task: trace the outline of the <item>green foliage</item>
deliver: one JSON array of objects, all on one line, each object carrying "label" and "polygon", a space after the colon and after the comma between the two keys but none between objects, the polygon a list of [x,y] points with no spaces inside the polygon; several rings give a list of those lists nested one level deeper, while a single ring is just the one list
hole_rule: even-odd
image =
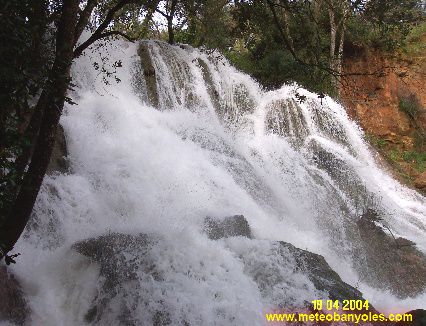
[{"label": "green foliage", "polygon": [[366,137],[369,142],[375,147],[380,150],[383,150],[386,146],[388,142],[384,139],[380,137],[374,135],[368,134],[366,134]]},{"label": "green foliage", "polygon": [[232,45],[231,30],[232,21],[228,4],[228,0],[194,0],[192,1],[182,1],[183,12],[182,14],[185,18],[186,24],[176,32],[176,41],[189,44],[198,47],[203,46],[209,48],[225,49]]},{"label": "green foliage", "polygon": [[411,94],[407,95],[404,95],[399,97],[399,106],[400,110],[406,113],[411,119],[415,120],[418,115],[423,109],[421,104],[420,101],[416,95],[417,94]]},{"label": "green foliage", "polygon": [[[274,9],[277,13],[278,25],[266,1],[237,1],[231,11],[234,23],[233,35],[236,40],[232,48],[226,50],[226,55],[237,67],[253,76],[266,87],[276,87],[290,81],[295,81],[308,89],[333,95],[337,92],[333,87],[333,77],[328,69],[330,65],[330,23],[328,7],[323,3],[312,1],[272,1]],[[374,48],[392,53],[400,49],[405,43],[406,37],[410,30],[424,18],[418,0],[389,1],[379,0],[370,1],[352,1],[349,17],[346,23],[345,38],[345,55],[350,55],[368,48]],[[342,18],[342,9],[335,5],[334,12],[337,22]],[[285,35],[290,46],[283,40],[283,33]],[[338,29],[337,38],[341,36]],[[289,50],[293,47],[294,53]]]},{"label": "green foliage", "polygon": [[23,134],[24,127],[31,113],[30,101],[37,97],[45,79],[47,67],[50,63],[48,59],[49,54],[46,48],[46,41],[41,38],[46,28],[46,18],[47,2],[31,0],[8,0],[3,8],[2,17],[2,27],[0,31],[0,162],[0,225],[1,220],[14,198],[11,191],[19,182],[14,162],[30,141]]},{"label": "green foliage", "polygon": [[426,135],[424,131],[420,129],[417,129],[414,134],[414,148],[415,148],[419,151],[426,151]]},{"label": "green foliage", "polygon": [[423,19],[421,6],[421,2],[417,0],[373,0],[365,3],[361,14],[357,14],[352,17],[348,30],[351,40],[355,44],[359,44],[365,47],[372,47],[384,51],[393,52],[400,48],[405,44],[406,38],[413,26]]},{"label": "green foliage", "polygon": [[407,43],[417,43],[422,41],[422,39],[426,33],[426,21],[424,21],[416,25],[412,28],[410,32],[407,36]]},{"label": "green foliage", "polygon": [[287,26],[291,37],[291,42],[299,58],[295,57],[283,43],[282,36],[274,21],[273,15],[269,7],[263,1],[256,1],[250,2],[242,1],[235,4],[230,10],[233,19],[232,34],[234,41],[232,45],[223,51],[225,55],[236,67],[252,76],[267,88],[275,88],[280,87],[285,83],[295,82],[311,90],[318,92],[333,94],[331,75],[326,71],[328,67],[327,36],[329,31],[318,27],[317,23],[323,25],[323,22],[314,22],[311,17],[312,13],[308,5],[302,2],[292,2],[290,10],[292,15],[278,7],[278,14],[287,18],[279,24]]},{"label": "green foliage", "polygon": [[410,41],[409,36],[413,29],[424,21],[425,17],[421,5],[421,1],[415,0],[373,0],[364,3],[364,6],[352,16],[348,23],[347,34],[347,42],[349,48],[372,48],[391,53],[403,48]]},{"label": "green foliage", "polygon": [[389,152],[389,157],[391,160],[397,162],[395,161],[400,161],[401,159],[401,152],[395,149],[394,149]]},{"label": "green foliage", "polygon": [[426,152],[419,152],[414,150],[410,151],[399,151],[398,149],[394,149],[389,151],[387,156],[388,156],[390,160],[396,163],[403,162],[408,163],[419,173],[423,173],[426,169]]},{"label": "green foliage", "polygon": [[408,151],[402,153],[402,158],[405,162],[414,163],[415,168],[418,172],[423,173],[426,169],[426,152]]},{"label": "green foliage", "polygon": [[[366,134],[367,141],[380,152],[390,166],[392,166],[393,170],[397,172],[399,176],[403,178],[406,182],[411,183],[414,181],[416,174],[426,172],[426,153],[424,150],[424,142],[416,143],[413,150],[408,151],[404,151],[399,148],[397,144],[389,142],[381,137],[370,134]],[[424,135],[418,135],[418,137],[424,137]],[[414,170],[417,173],[413,173]]]},{"label": "green foliage", "polygon": [[426,21],[414,26],[406,38],[406,42],[403,48],[404,54],[410,58],[417,57],[425,57],[426,49]]},{"label": "green foliage", "polygon": [[357,16],[352,16],[348,23],[346,38],[347,49],[358,49],[362,50],[367,49],[377,49],[382,51],[391,52],[398,48],[398,47],[401,42],[401,35],[396,35],[387,28],[383,26],[376,26],[372,23],[364,20],[363,17]]},{"label": "green foliage", "polygon": [[285,83],[289,83],[296,82],[313,91],[320,93],[332,93],[333,89],[331,87],[330,76],[322,71],[296,62],[292,56],[282,49],[264,49],[261,57],[257,58],[252,52],[241,52],[229,50],[224,53],[234,66],[252,76],[261,84],[268,89],[272,89],[280,87]]},{"label": "green foliage", "polygon": [[19,8],[19,1],[9,1],[7,8],[7,15],[2,15],[3,20],[2,22],[3,26],[0,30],[0,101],[1,105],[0,118],[0,219],[5,215],[4,213],[11,201],[10,194],[7,189],[15,184],[13,158],[17,156],[20,148],[19,143],[20,137],[18,132],[18,128],[23,119],[21,114],[27,110],[26,100],[32,90],[23,73],[28,64],[27,61],[28,57],[27,53],[30,36],[30,30],[21,12],[26,9],[24,4],[23,8]]}]

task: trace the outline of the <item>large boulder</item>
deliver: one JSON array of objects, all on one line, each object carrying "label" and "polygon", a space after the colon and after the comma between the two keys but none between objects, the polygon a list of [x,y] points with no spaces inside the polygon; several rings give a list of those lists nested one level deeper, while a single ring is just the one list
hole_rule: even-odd
[{"label": "large boulder", "polygon": [[215,240],[235,236],[241,236],[249,238],[253,238],[249,225],[247,221],[243,215],[236,215],[223,218],[219,218],[207,217],[205,220],[205,225],[204,229],[209,238]]},{"label": "large boulder", "polygon": [[[99,265],[100,271],[98,290],[91,307],[87,311],[85,318],[87,322],[95,324],[102,324],[108,320],[118,319],[118,322],[127,325],[137,325],[141,322],[136,315],[131,311],[131,307],[137,307],[143,304],[139,280],[142,274],[151,277],[155,280],[160,280],[161,276],[155,266],[154,258],[150,253],[150,248],[159,240],[154,236],[143,234],[134,235],[115,233],[104,235],[75,243],[72,248]],[[152,321],[152,325],[169,325],[165,322],[167,319],[167,312],[163,312],[159,311],[156,316]],[[118,312],[113,311],[113,307],[121,307]]]},{"label": "large boulder", "polygon": [[24,296],[24,294],[19,283],[15,278],[11,272],[4,266],[0,266],[0,296],[1,300],[0,305],[0,322],[11,322],[17,325],[23,325],[28,318],[30,310]]},{"label": "large boulder", "polygon": [[378,213],[369,208],[363,215],[358,222],[366,263],[371,272],[364,274],[365,280],[375,287],[390,291],[400,298],[413,297],[424,292],[426,288],[426,256],[416,248],[414,243],[403,238],[395,238],[383,229],[380,225],[382,222]]},{"label": "large boulder", "polygon": [[422,309],[417,309],[404,313],[407,314],[411,314],[412,316],[412,320],[411,322],[401,321],[394,324],[394,326],[408,326],[406,325],[413,326],[425,326],[426,324],[426,310]]},{"label": "large boulder", "polygon": [[[282,283],[283,279],[293,277],[293,274],[300,274],[306,276],[312,283],[317,291],[326,291],[328,297],[333,300],[362,299],[362,293],[342,280],[338,274],[329,266],[323,256],[304,250],[298,248],[289,243],[283,242],[270,241],[266,246],[261,241],[252,239],[251,243],[246,242],[243,247],[259,247],[263,246],[262,252],[249,258],[247,257],[252,252],[235,248],[242,248],[232,241],[227,242],[231,249],[236,251],[249,270],[254,266],[259,266],[251,273],[258,286],[269,289],[264,293],[273,291],[272,288]],[[253,238],[249,225],[244,216],[240,215],[236,215],[220,219],[206,218],[205,223],[205,231],[210,239],[217,239],[233,237],[237,236],[251,239]],[[281,269],[277,266],[273,267],[269,272],[261,269],[266,269],[266,263],[261,256],[268,254],[264,251],[269,251],[268,261],[279,261],[283,264],[292,265],[290,271]],[[272,275],[280,273],[284,275]]]},{"label": "large boulder", "polygon": [[342,280],[338,274],[330,267],[323,256],[304,250],[298,248],[286,242],[280,242],[280,245],[288,249],[292,253],[296,263],[295,270],[306,274],[317,290],[326,291],[330,299],[340,301],[353,299],[356,300],[363,300],[362,293],[355,288],[344,282]]},{"label": "large boulder", "polygon": [[[219,259],[216,250],[203,252],[200,257],[197,248],[188,247],[184,242],[179,242],[156,235],[112,233],[74,243],[73,249],[88,258],[99,266],[99,276],[95,294],[85,316],[86,322],[96,325],[101,325],[112,321],[127,325],[170,325],[175,324],[192,325],[197,324],[198,311],[211,309],[210,315],[222,311],[217,317],[225,324],[231,324],[228,312],[224,313],[219,293],[228,287],[241,291],[241,287],[257,287],[263,306],[267,309],[310,309],[312,300],[322,299],[345,300],[350,299],[363,300],[362,294],[358,290],[342,281],[339,275],[330,267],[322,256],[298,248],[286,242],[254,239],[247,220],[241,214],[223,218],[206,218],[204,230],[210,239],[220,241],[219,248],[225,246],[230,252],[225,260]],[[196,289],[202,289],[206,301],[202,303],[184,301]]]},{"label": "large boulder", "polygon": [[[255,311],[260,305],[246,293],[252,294],[253,284],[249,277],[240,274],[239,265],[230,253],[224,253],[223,248],[214,248],[204,239],[198,238],[193,241],[190,234],[181,234],[182,238],[145,234],[130,234],[110,233],[78,242],[72,246],[75,250],[89,259],[98,267],[99,274],[94,285],[91,303],[82,317],[91,325],[105,325],[109,324],[146,326],[159,325],[210,325],[213,319],[216,325],[228,325],[243,324],[245,317],[261,319]],[[241,315],[235,317],[235,308],[228,302],[235,302]]]}]

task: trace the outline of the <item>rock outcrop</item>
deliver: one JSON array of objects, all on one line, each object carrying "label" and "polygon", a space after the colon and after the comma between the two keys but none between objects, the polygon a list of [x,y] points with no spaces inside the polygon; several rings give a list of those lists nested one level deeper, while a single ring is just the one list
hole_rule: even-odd
[{"label": "rock outcrop", "polygon": [[344,282],[342,280],[338,274],[329,266],[323,256],[300,249],[286,242],[280,242],[281,246],[288,248],[295,258],[296,262],[295,270],[305,273],[314,285],[317,290],[326,291],[330,299],[342,301],[350,299],[359,300],[363,300],[362,293],[355,288]]},{"label": "rock outcrop", "polygon": [[[318,291],[326,291],[330,299],[335,300],[362,299],[362,293],[348,284],[343,282],[339,275],[329,266],[323,256],[304,250],[298,248],[289,243],[281,241],[280,242],[270,241],[276,248],[272,255],[291,255],[291,261],[295,264],[292,267],[294,273],[300,273],[307,276]],[[238,236],[252,239],[252,234],[247,221],[242,215],[234,215],[236,216],[227,217],[223,219],[217,219],[207,218],[205,222],[205,229],[209,238],[214,239],[226,238],[234,236]],[[279,279],[276,274],[275,277],[268,277],[270,281]],[[261,280],[257,279],[258,283],[265,283],[265,280]],[[241,257],[243,261],[247,261],[243,254]],[[250,260],[250,264],[254,264],[253,260]],[[274,286],[277,284],[269,284],[269,286]],[[259,275],[263,272],[259,271]]]},{"label": "rock outcrop", "polygon": [[211,217],[207,217],[205,220],[205,231],[209,238],[215,240],[235,236],[239,236],[246,237],[250,239],[253,238],[249,225],[246,219],[241,215],[236,215],[232,216],[219,219],[215,219]]},{"label": "rock outcrop", "polygon": [[156,76],[156,72],[151,59],[149,47],[149,42],[141,42],[138,50],[138,54],[141,60],[141,70],[142,76],[137,76],[138,80],[136,81],[136,85],[141,83],[144,85],[139,85],[141,89],[138,89],[139,93],[144,93],[143,89],[146,88],[146,93],[147,99],[142,99],[148,101],[148,103],[157,108],[159,104],[159,98],[157,86]]},{"label": "rock outcrop", "polygon": [[412,320],[411,322],[401,321],[394,324],[394,326],[408,326],[406,325],[413,326],[425,326],[426,324],[426,310],[421,309],[417,309],[404,313],[407,314],[411,314],[412,316]]},{"label": "rock outcrop", "polygon": [[[138,280],[141,275],[145,275],[151,277],[155,280],[161,280],[161,276],[155,266],[155,262],[154,257],[150,256],[149,249],[159,240],[154,236],[144,234],[134,235],[115,233],[111,233],[79,242],[73,245],[73,249],[97,263],[100,268],[99,289],[93,301],[92,305],[88,310],[85,317],[87,322],[95,324],[101,324],[107,320],[113,320],[116,318],[121,323],[127,325],[138,325],[139,321],[135,315],[129,310],[131,306],[135,307],[139,306],[142,294]],[[165,322],[168,313],[159,311],[156,319],[152,321],[154,325],[169,325]],[[117,313],[113,311],[112,306],[119,306],[121,310]],[[114,316],[108,317],[109,314]]]},{"label": "rock outcrop", "polygon": [[[395,177],[425,193],[426,187],[420,175],[424,170],[424,159],[421,155],[426,149],[426,80],[424,72],[426,68],[426,58],[424,54],[414,58],[401,57],[396,59],[391,59],[384,57],[383,53],[376,51],[371,52],[365,51],[356,55],[346,55],[344,73],[366,73],[363,75],[344,78],[347,85],[341,89],[342,101],[351,117],[360,124],[372,142],[389,164],[390,170],[395,172]],[[417,159],[413,160],[403,153],[412,153],[413,151],[419,154]],[[419,159],[423,161],[419,165]],[[426,35],[422,37],[426,39]]]},{"label": "rock outcrop", "polygon": [[365,279],[371,284],[376,287],[385,290],[389,290],[401,298],[412,297],[424,292],[426,288],[426,256],[416,248],[414,243],[404,238],[395,238],[387,233],[378,225],[381,221],[379,215],[373,210],[368,210],[358,222],[358,226],[363,243],[366,262],[371,272],[364,275]]},{"label": "rock outcrop", "polygon": [[14,277],[12,273],[4,266],[0,266],[0,299],[1,297],[0,306],[0,324],[2,321],[7,322],[11,322],[17,325],[23,325],[29,316],[30,310],[25,299],[23,292],[19,283]]},{"label": "rock outcrop", "polygon": [[390,61],[377,52],[370,53],[366,52],[353,58],[349,56],[345,62],[345,72],[363,72],[367,75],[346,78],[349,86],[342,88],[342,97],[350,115],[359,122],[365,131],[397,145],[402,149],[412,150],[415,140],[416,126],[425,131],[426,125],[426,110],[418,111],[417,122],[412,121],[410,116],[399,107],[400,99],[411,94],[415,94],[424,108],[426,104],[426,95],[424,86],[426,81],[422,72],[403,60],[396,62]]},{"label": "rock outcrop", "polygon": [[[165,239],[156,235],[140,234],[135,235],[115,233],[111,233],[75,243],[72,248],[98,265],[100,273],[98,279],[97,292],[85,316],[86,321],[92,324],[102,324],[107,321],[116,320],[125,325],[139,325],[143,319],[145,324],[148,318],[141,307],[156,306],[151,308],[151,324],[156,325],[172,325],[176,318],[171,316],[166,302],[156,300],[149,297],[162,289],[162,284],[167,284],[170,277],[176,274],[180,280],[188,272],[190,278],[198,279],[196,275],[191,276],[191,265],[179,270],[174,270],[175,266],[163,261],[169,259],[159,255],[158,247],[166,248],[166,252],[171,250]],[[298,248],[285,242],[254,239],[247,220],[241,214],[220,219],[206,218],[204,230],[209,238],[216,241],[222,241],[244,267],[244,274],[256,284],[266,305],[281,308],[309,309],[312,300],[322,297],[337,300],[362,299],[362,295],[358,290],[343,282],[337,273],[333,271],[322,256]],[[187,324],[185,314],[177,318],[182,318],[178,323]],[[146,288],[154,287],[151,294]]]}]

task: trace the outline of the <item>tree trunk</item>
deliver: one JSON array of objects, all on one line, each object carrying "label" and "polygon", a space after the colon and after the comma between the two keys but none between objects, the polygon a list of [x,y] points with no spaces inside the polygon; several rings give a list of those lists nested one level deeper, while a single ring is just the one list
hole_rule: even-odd
[{"label": "tree trunk", "polygon": [[[20,185],[23,174],[28,163],[34,146],[41,118],[41,112],[35,108],[29,108],[28,99],[30,95],[40,92],[43,84],[46,78],[46,72],[48,69],[46,62],[46,50],[44,44],[45,35],[47,27],[47,0],[32,0],[27,2],[28,7],[24,7],[28,25],[27,28],[30,33],[30,39],[29,46],[26,50],[24,56],[27,60],[20,75],[25,76],[25,81],[27,88],[26,95],[22,95],[23,102],[21,105],[15,102],[15,107],[3,111],[6,115],[6,112],[15,111],[20,120],[17,130],[20,138],[16,146],[19,146],[20,152],[14,163],[14,169],[9,172],[9,177],[13,177],[13,182],[2,183],[2,193],[7,195],[8,198],[15,198]],[[1,209],[2,216],[1,221],[6,216],[10,209],[10,203],[5,202]],[[1,142],[7,142],[6,137],[2,138],[0,134]],[[7,144],[0,144],[0,152],[3,146]],[[0,130],[5,129],[0,124]]]},{"label": "tree trunk", "polygon": [[[31,55],[33,65],[29,69],[28,74],[32,76],[33,82],[42,85],[46,77],[46,71],[48,68],[46,65],[46,55],[43,50],[44,39],[47,26],[47,0],[37,0],[35,1],[31,1],[31,8],[29,16],[29,23],[31,27],[32,35],[32,42],[29,55]],[[32,110],[32,113],[27,115],[26,120],[19,129],[23,130],[21,139],[22,147],[22,152],[16,160],[15,162],[17,179],[16,187],[19,187],[20,181],[31,156],[32,151],[34,147],[42,116],[42,111],[45,105],[39,102]],[[26,144],[26,140],[30,140],[30,144]],[[17,188],[15,188],[14,195],[16,195]]]},{"label": "tree trunk", "polygon": [[330,23],[330,52],[329,54],[330,58],[329,57],[330,63],[330,67],[334,72],[335,68],[336,48],[337,28],[336,24],[335,19],[334,9],[330,7],[328,10]]},{"label": "tree trunk", "polygon": [[64,0],[62,8],[61,17],[59,21],[56,40],[56,49],[55,60],[50,73],[50,77],[39,99],[39,103],[45,101],[46,103],[43,113],[39,134],[29,168],[24,178],[18,194],[11,211],[8,217],[0,230],[0,244],[5,253],[11,250],[21,235],[29,219],[40,188],[49,163],[54,143],[54,139],[56,131],[63,108],[68,87],[70,80],[70,70],[73,57],[73,48],[78,9],[79,9],[79,0]]},{"label": "tree trunk", "polygon": [[172,0],[171,2],[170,9],[169,13],[167,17],[168,27],[168,43],[170,44],[174,44],[174,35],[173,24],[173,20],[175,13],[177,4],[177,0]]},{"label": "tree trunk", "polygon": [[170,44],[174,44],[174,38],[173,21],[173,16],[169,16],[167,20],[168,20],[168,43]]},{"label": "tree trunk", "polygon": [[[330,24],[330,68],[333,79],[332,81],[334,89],[336,90],[338,97],[340,97],[340,92],[342,75],[343,71],[343,51],[346,26],[347,19],[349,15],[350,10],[349,5],[345,0],[334,5],[330,3],[328,9]],[[336,22],[337,9],[341,14],[340,22],[336,23]]]},{"label": "tree trunk", "polygon": [[[16,172],[16,183],[13,189],[9,190],[15,199],[17,194],[18,193],[25,170],[31,158],[36,143],[41,122],[43,114],[44,107],[46,106],[47,98],[45,97],[41,98],[41,96],[39,100],[33,111],[33,112],[29,122],[22,137],[22,152],[17,158],[15,162]],[[29,144],[25,144],[25,140],[30,140]]]},{"label": "tree trunk", "polygon": [[190,44],[195,44],[196,42],[197,23],[196,18],[196,13],[195,2],[196,1],[192,0],[186,2],[187,21],[188,27],[188,32],[189,38],[188,40]]},{"label": "tree trunk", "polygon": [[320,20],[321,10],[323,5],[322,0],[317,0],[315,1],[314,2],[314,15],[316,23],[318,24]]},{"label": "tree trunk", "polygon": [[336,61],[336,69],[338,76],[338,80],[337,91],[339,96],[340,96],[340,92],[342,76],[343,72],[343,60],[344,42],[346,29],[346,25],[349,13],[350,8],[349,8],[347,3],[345,2],[343,5],[343,14],[340,25],[341,25],[340,36],[338,51]]},{"label": "tree trunk", "polygon": [[285,32],[290,45],[294,52],[294,44],[293,39],[291,35],[290,28],[289,20],[287,12],[285,8],[283,14],[284,26]]},{"label": "tree trunk", "polygon": [[35,70],[35,74],[40,73],[40,67],[43,67],[44,63],[43,45],[47,26],[47,21],[48,5],[47,0],[32,0],[31,3],[31,10],[28,18],[32,33],[31,57],[33,56],[34,67],[30,67]]}]

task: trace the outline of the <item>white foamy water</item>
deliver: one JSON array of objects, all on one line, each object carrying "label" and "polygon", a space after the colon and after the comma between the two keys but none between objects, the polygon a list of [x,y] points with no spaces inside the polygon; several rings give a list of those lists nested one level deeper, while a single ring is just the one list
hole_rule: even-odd
[{"label": "white foamy water", "polygon": [[[398,183],[377,165],[358,126],[349,119],[344,109],[327,96],[321,105],[317,95],[293,85],[266,93],[249,77],[235,70],[218,54],[152,42],[146,43],[155,69],[159,109],[150,105],[136,44],[117,42],[106,53],[110,61],[123,60],[123,67],[118,70],[120,84],[105,85],[92,65],[97,56],[80,58],[73,68],[76,106],[67,107],[61,121],[66,135],[70,172],[46,177],[38,198],[33,220],[16,249],[23,254],[14,270],[22,281],[31,308],[33,325],[82,325],[99,288],[100,267],[70,248],[75,242],[111,232],[155,234],[162,238],[142,259],[141,264],[149,256],[163,277],[161,281],[141,272],[136,284],[128,284],[129,298],[108,302],[108,308],[96,324],[119,324],[118,316],[124,302],[128,302],[129,314],[141,325],[152,325],[158,310],[167,310],[171,324],[210,325],[262,325],[265,321],[261,312],[284,306],[301,307],[304,302],[327,297],[326,293],[317,290],[305,275],[294,271],[292,257],[273,255],[277,248],[273,240],[282,240],[323,256],[345,281],[363,291],[365,297],[382,311],[404,311],[425,306],[426,294],[404,300],[365,284],[359,275],[360,240],[355,228],[357,218],[370,206],[379,211],[393,233],[416,242],[421,250],[426,251],[426,199]],[[212,241],[202,232],[204,217],[223,217],[238,214],[245,215],[256,240],[240,238]],[[253,279],[258,274],[279,275],[278,286],[261,288]],[[307,97],[303,104],[295,100],[295,92]]]}]

